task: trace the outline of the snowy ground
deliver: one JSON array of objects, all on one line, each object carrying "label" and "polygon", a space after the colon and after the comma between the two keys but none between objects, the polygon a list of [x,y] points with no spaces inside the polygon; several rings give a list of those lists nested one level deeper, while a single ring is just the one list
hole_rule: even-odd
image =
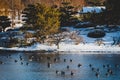
[{"label": "snowy ground", "polygon": [[57,47],[55,45],[51,46],[39,44],[36,44],[30,47],[22,48],[15,47],[11,48],[4,48],[0,47],[0,49],[6,50],[10,50],[25,51],[34,51],[39,50],[54,51],[73,51],[77,52],[86,51],[114,51],[112,52],[116,51],[120,51],[120,47],[118,46],[112,46],[108,45],[104,46],[104,45],[99,46],[92,43],[84,44],[75,45],[73,44],[66,44],[62,43],[64,44],[60,44],[60,49],[57,49]]},{"label": "snowy ground", "polygon": [[88,6],[87,7],[83,7],[81,12],[80,10],[79,13],[86,13],[90,12],[90,13],[94,12],[98,13],[103,12],[101,11],[106,9],[106,7],[104,6],[96,6],[92,7]]},{"label": "snowy ground", "polygon": [[48,46],[50,45],[41,44],[37,43],[29,47],[21,48],[16,47],[10,48],[6,48],[0,47],[0,49],[6,50],[10,50],[25,51],[34,51],[38,50],[53,51],[75,51],[79,52],[82,51],[120,51],[120,47],[117,45],[112,45],[113,41],[113,37],[120,37],[120,32],[117,28],[118,31],[115,30],[111,30],[111,32],[108,32],[108,29],[106,28],[103,30],[106,31],[106,36],[102,38],[105,45],[103,45],[97,46],[99,45],[95,43],[96,39],[95,38],[91,38],[87,37],[87,34],[90,30],[94,30],[91,28],[81,29],[69,28],[70,31],[80,31],[80,36],[82,36],[85,42],[85,44],[81,43],[77,45],[74,44],[69,42],[63,42],[59,44],[60,48],[58,50],[56,45]]}]

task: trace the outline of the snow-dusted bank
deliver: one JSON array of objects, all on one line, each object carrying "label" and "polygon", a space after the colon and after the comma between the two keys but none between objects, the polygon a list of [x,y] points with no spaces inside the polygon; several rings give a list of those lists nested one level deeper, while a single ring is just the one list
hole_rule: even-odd
[{"label": "snow-dusted bank", "polygon": [[9,50],[13,51],[11,50],[18,51],[44,51],[42,50],[47,51],[62,51],[69,52],[67,51],[71,52],[75,52],[90,51],[94,51],[92,52],[97,51],[95,52],[99,51],[103,52],[101,51],[106,51],[110,52],[108,51],[117,52],[115,51],[119,52],[120,51],[120,47],[118,46],[114,46],[106,45],[108,46],[103,45],[99,46],[91,43],[89,44],[81,44],[77,45],[73,44],[60,44],[60,48],[58,50],[56,45],[49,46],[47,45],[43,45],[38,43],[36,44],[35,44],[29,47],[25,47],[21,48],[23,47],[19,48],[20,47],[6,48],[0,47],[1,50]]}]

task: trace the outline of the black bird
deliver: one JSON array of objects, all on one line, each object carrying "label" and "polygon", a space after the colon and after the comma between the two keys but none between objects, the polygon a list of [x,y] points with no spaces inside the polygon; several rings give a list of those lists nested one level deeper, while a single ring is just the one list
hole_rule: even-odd
[{"label": "black bird", "polygon": [[15,60],[14,59],[15,63],[19,61]]},{"label": "black bird", "polygon": [[61,75],[64,76],[65,76],[65,72],[63,71],[61,71]]},{"label": "black bird", "polygon": [[96,73],[95,76],[98,77],[100,76],[99,73]]},{"label": "black bird", "polygon": [[66,62],[66,59],[64,59],[64,62]]},{"label": "black bird", "polygon": [[107,67],[110,68],[110,66],[111,65],[107,64]]},{"label": "black bird", "polygon": [[60,74],[61,73],[57,70],[56,69],[56,74]]},{"label": "black bird", "polygon": [[23,61],[22,56],[19,57],[21,61],[22,59]]},{"label": "black bird", "polygon": [[113,71],[110,69],[108,69],[107,72],[111,74],[113,74]]},{"label": "black bird", "polygon": [[2,60],[1,62],[0,60],[0,64],[3,64]]},{"label": "black bird", "polygon": [[89,64],[89,67],[92,67],[92,64]]},{"label": "black bird", "polygon": [[67,65],[67,69],[69,69],[69,65]]},{"label": "black bird", "polygon": [[47,65],[49,69],[51,67],[51,63],[49,63]]},{"label": "black bird", "polygon": [[96,68],[92,68],[92,71],[96,70],[94,69]]},{"label": "black bird", "polygon": [[75,75],[74,74],[71,70],[71,76]]},{"label": "black bird", "polygon": [[97,69],[98,73],[100,70],[98,67]]},{"label": "black bird", "polygon": [[54,62],[57,62],[57,60],[58,59],[54,58]]},{"label": "black bird", "polygon": [[115,67],[118,68],[119,66],[119,64],[115,64]]},{"label": "black bird", "polygon": [[12,54],[9,54],[9,58],[11,55]]},{"label": "black bird", "polygon": [[103,69],[104,68],[107,66],[103,65]]},{"label": "black bird", "polygon": [[109,75],[109,73],[104,74],[108,77]]},{"label": "black bird", "polygon": [[81,67],[83,65],[79,63],[78,66],[79,67]]},{"label": "black bird", "polygon": [[28,63],[27,61],[26,65],[30,64]]},{"label": "black bird", "polygon": [[21,62],[21,65],[23,65],[23,62]]},{"label": "black bird", "polygon": [[70,63],[71,62],[74,60],[70,59]]},{"label": "black bird", "polygon": [[21,61],[24,59],[20,58]]}]

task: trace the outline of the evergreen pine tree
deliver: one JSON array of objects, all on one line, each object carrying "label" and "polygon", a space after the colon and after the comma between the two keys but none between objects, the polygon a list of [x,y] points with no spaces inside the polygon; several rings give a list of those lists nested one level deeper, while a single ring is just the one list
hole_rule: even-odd
[{"label": "evergreen pine tree", "polygon": [[34,31],[35,29],[36,34],[35,36],[41,39],[42,39],[48,35],[54,34],[54,33],[58,32],[60,25],[60,11],[59,13],[58,9],[51,7],[41,4],[37,3],[39,4],[32,5],[28,5],[28,7],[24,9],[23,13],[25,14],[24,17],[25,15],[25,19],[24,19],[27,25],[31,25],[33,28]]},{"label": "evergreen pine tree", "polygon": [[62,6],[60,7],[61,17],[60,15],[61,26],[67,26],[71,23],[68,23],[71,21],[72,17],[72,16],[75,12],[74,11],[74,7],[70,5],[72,4],[69,2],[62,2]]},{"label": "evergreen pine tree", "polygon": [[38,32],[39,36],[44,36],[56,33],[57,32],[58,32],[60,25],[60,18],[59,20],[60,12],[59,13],[58,9],[46,6],[41,4],[37,4],[36,8],[37,6],[37,12],[38,12],[37,16],[38,16],[36,24],[37,29],[39,29]]},{"label": "evergreen pine tree", "polygon": [[36,6],[31,4],[29,4],[23,11],[23,18],[24,16],[23,21],[25,21],[26,24],[32,26],[32,27],[35,26],[37,18],[37,13]]},{"label": "evergreen pine tree", "polygon": [[11,21],[10,23],[10,19],[6,16],[0,16],[0,27],[1,25],[4,32],[5,30],[5,28],[10,27]]},{"label": "evergreen pine tree", "polygon": [[106,6],[106,14],[105,12],[106,16],[107,17],[105,17],[108,24],[120,24],[120,14],[119,16],[120,12],[120,0],[106,0],[105,4]]}]

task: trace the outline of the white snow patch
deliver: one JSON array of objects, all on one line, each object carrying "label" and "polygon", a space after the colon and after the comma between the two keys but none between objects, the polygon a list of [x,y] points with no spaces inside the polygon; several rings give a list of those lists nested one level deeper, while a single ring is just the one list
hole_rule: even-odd
[{"label": "white snow patch", "polygon": [[102,12],[102,10],[106,9],[105,6],[96,6],[92,7],[88,6],[87,7],[83,7],[81,11],[78,12],[83,13],[88,13],[88,12],[92,13],[93,12],[98,13]]},{"label": "white snow patch", "polygon": [[58,50],[56,45],[50,46],[37,43],[37,44],[32,45],[34,46],[19,48],[20,47],[6,48],[0,47],[0,49],[6,50],[10,50],[23,51],[33,51],[40,50],[53,51],[57,51],[55,50],[60,51],[75,51],[79,52],[84,51],[120,51],[120,47],[118,46],[111,46],[109,45],[105,46],[103,45],[99,46],[92,43],[86,44],[81,44],[77,45],[73,44],[67,44],[63,43],[59,45],[60,47]]}]

